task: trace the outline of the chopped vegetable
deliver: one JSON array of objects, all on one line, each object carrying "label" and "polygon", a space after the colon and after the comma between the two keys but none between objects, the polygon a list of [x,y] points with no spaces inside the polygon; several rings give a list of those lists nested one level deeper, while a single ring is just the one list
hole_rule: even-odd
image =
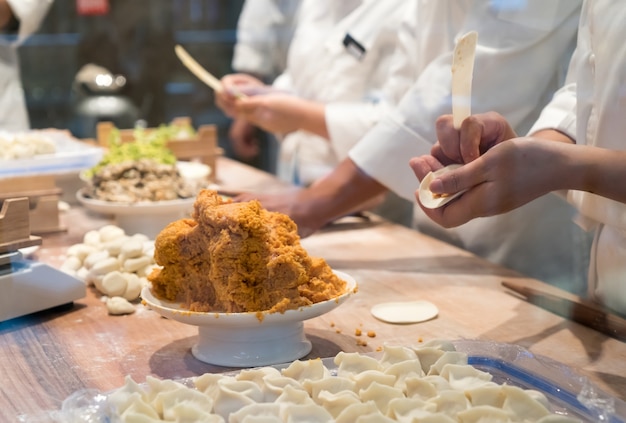
[{"label": "chopped vegetable", "polygon": [[109,142],[108,151],[97,165],[87,171],[87,176],[91,177],[107,165],[114,164],[142,159],[150,159],[158,163],[165,164],[176,164],[176,157],[166,146],[167,142],[181,137],[184,133],[186,138],[195,134],[192,128],[176,124],[168,125],[164,124],[153,130],[148,130],[140,127],[134,128],[134,142],[122,142],[119,129],[112,130]]}]

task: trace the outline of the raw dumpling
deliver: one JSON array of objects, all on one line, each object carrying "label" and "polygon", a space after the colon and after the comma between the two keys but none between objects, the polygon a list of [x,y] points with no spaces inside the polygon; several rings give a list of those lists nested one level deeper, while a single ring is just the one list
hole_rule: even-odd
[{"label": "raw dumpling", "polygon": [[324,365],[321,359],[315,359],[305,361],[297,360],[292,363],[286,368],[281,371],[283,375],[294,379],[302,383],[306,380],[318,380],[329,376],[330,374],[329,370]]},{"label": "raw dumpling", "polygon": [[375,358],[359,354],[360,353],[351,353],[339,352],[334,359],[335,364],[338,366],[337,373],[340,376],[347,376],[357,374],[369,370],[382,371],[382,366]]}]

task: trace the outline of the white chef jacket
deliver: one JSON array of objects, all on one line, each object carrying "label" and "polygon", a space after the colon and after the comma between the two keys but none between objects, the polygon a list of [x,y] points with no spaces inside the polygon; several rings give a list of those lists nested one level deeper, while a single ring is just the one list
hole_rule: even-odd
[{"label": "white chef jacket", "polygon": [[269,82],[285,70],[288,50],[295,28],[296,15],[301,2],[297,0],[245,0],[237,24],[237,42],[234,47],[232,66],[235,71],[252,74],[263,77]]},{"label": "white chef jacket", "polygon": [[[531,131],[553,128],[568,134],[578,143],[616,150],[626,150],[626,45],[624,41],[626,37],[626,4],[611,0],[587,0],[583,6],[577,48],[571,61],[567,85],[557,92],[553,100],[545,109]],[[617,311],[626,314],[626,204],[611,200],[588,192],[568,191],[568,199],[579,211],[584,218],[583,223],[586,227],[596,229],[589,272],[589,295]]]},{"label": "white chef jacket", "polygon": [[[502,113],[521,134],[528,129],[559,84],[574,45],[581,1],[563,0],[528,0],[524,2],[499,2],[487,0],[419,0],[415,18],[418,78],[393,112],[385,117],[348,154],[359,168],[403,197],[414,201],[419,182],[408,165],[409,158],[429,153],[436,140],[435,121],[439,115],[451,113],[451,60],[456,38],[471,30],[478,31],[478,43],[475,62],[472,97],[472,113],[480,113],[494,110]],[[494,262],[578,292],[584,288],[588,257],[589,238],[569,220],[576,211],[557,196],[546,196],[507,214],[474,220],[457,228],[445,230],[428,219],[419,207],[415,207],[414,224],[418,229],[471,251]]]},{"label": "white chef jacket", "polygon": [[[395,61],[392,67],[392,56],[398,54],[398,29],[411,3],[404,0],[357,0],[347,1],[325,0],[303,0],[299,13],[297,28],[289,50],[287,70],[273,84],[275,88],[293,93],[301,98],[326,104],[325,117],[330,141],[305,131],[297,131],[288,134],[282,138],[276,172],[282,179],[307,185],[328,173],[347,155],[348,151],[378,120],[383,113],[388,110],[388,105],[398,101],[410,82],[406,75],[397,79],[389,75],[400,68]],[[348,33],[356,42],[344,42]],[[364,48],[364,52],[354,48],[358,45]]]},{"label": "white chef jacket", "polygon": [[8,0],[9,5],[20,24],[18,34],[0,36],[0,129],[11,131],[24,131],[30,128],[29,119],[21,80],[17,48],[24,40],[38,29],[52,3],[52,0]]}]

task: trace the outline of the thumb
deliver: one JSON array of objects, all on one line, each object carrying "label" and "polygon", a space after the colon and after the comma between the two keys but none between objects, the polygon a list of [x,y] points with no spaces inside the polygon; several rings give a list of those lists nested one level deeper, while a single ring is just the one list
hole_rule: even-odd
[{"label": "thumb", "polygon": [[467,190],[483,182],[483,178],[479,174],[477,164],[478,160],[475,161],[457,168],[445,168],[439,171],[440,173],[433,178],[428,188],[435,194],[453,194],[458,192]]},{"label": "thumb", "polygon": [[254,112],[258,108],[260,103],[257,99],[250,97],[242,98],[237,101],[236,106],[236,110],[240,113],[248,114]]}]

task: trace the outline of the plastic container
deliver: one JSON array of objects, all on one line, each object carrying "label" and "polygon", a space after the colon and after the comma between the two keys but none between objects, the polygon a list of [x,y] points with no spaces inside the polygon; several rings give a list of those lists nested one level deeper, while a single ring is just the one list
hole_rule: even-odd
[{"label": "plastic container", "polygon": [[[544,393],[550,402],[553,412],[578,419],[586,423],[606,422],[613,423],[626,423],[626,402],[607,394],[584,377],[578,374],[571,368],[549,358],[535,355],[522,347],[514,345],[474,340],[457,340],[453,342],[457,350],[468,354],[468,363],[493,375],[493,381],[501,384],[505,383],[528,389],[533,389]],[[53,412],[49,415],[54,421],[73,422],[118,422],[107,401],[107,394],[92,390],[78,391],[65,400],[61,410]],[[327,358],[322,361],[332,371],[335,366],[332,358]],[[177,381],[189,387],[193,386],[191,377]],[[370,353],[374,358],[381,353]],[[276,365],[280,369],[287,365]]]}]

